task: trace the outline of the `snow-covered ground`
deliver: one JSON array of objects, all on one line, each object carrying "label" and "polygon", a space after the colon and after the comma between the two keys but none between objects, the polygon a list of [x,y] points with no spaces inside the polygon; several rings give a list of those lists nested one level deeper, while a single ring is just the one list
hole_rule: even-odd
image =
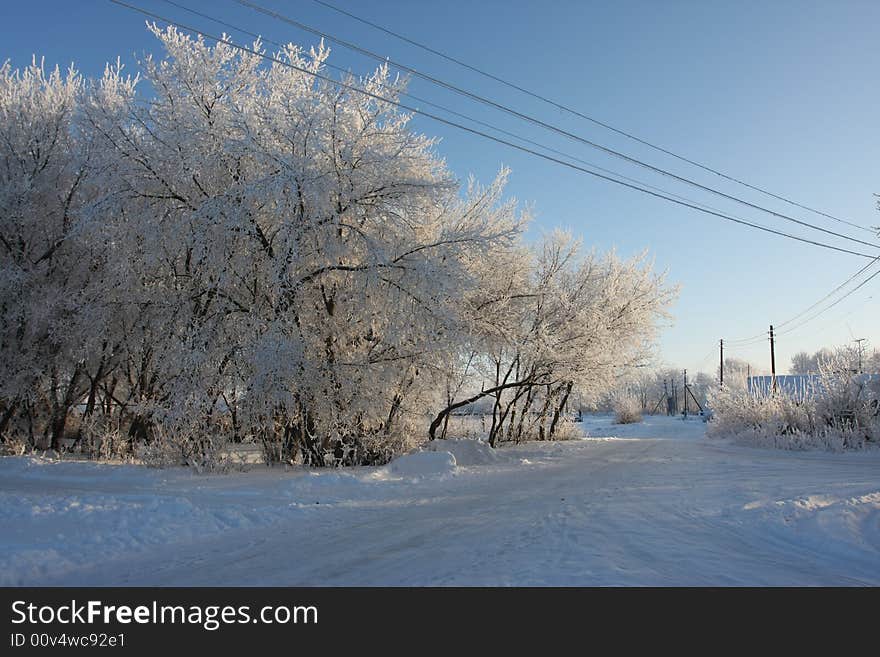
[{"label": "snow-covered ground", "polygon": [[636,425],[614,426],[608,417],[589,417],[584,425],[590,437],[579,441],[525,445],[489,452],[472,444],[449,443],[451,452],[419,453],[382,468],[311,472],[263,468],[225,476],[201,476],[182,469],[164,470],[10,457],[0,459],[0,584],[71,585],[880,585],[880,450],[842,454],[761,450],[705,439],[703,423],[656,416]]}]

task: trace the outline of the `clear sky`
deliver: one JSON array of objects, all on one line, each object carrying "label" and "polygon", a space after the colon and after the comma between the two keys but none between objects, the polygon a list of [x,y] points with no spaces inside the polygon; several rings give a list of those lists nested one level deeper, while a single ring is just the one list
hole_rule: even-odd
[{"label": "clear sky", "polygon": [[[332,3],[658,145],[796,201],[865,226],[880,224],[874,193],[880,193],[880,86],[877,74],[880,69],[880,3],[873,1],[684,1],[442,0],[328,0]],[[531,238],[560,225],[583,237],[585,246],[629,256],[645,250],[681,289],[672,324],[662,332],[662,361],[693,371],[715,371],[718,340],[751,337],[802,312],[869,261],[769,235],[643,195],[417,117],[414,127],[443,139],[438,149],[456,174],[489,180],[503,163],[513,168],[508,193],[535,206]],[[583,159],[774,228],[880,255],[880,241],[871,235],[734,185],[471,73],[308,0],[258,0],[260,4],[595,141],[796,218],[878,244],[878,249],[844,242],[681,185],[414,79],[411,92]],[[0,57],[22,66],[36,53],[50,65],[75,63],[84,74],[95,75],[117,55],[133,69],[144,52],[159,50],[142,17],[103,0],[0,1]],[[864,338],[880,349],[880,276],[824,314],[777,340],[777,371],[786,371],[792,353]],[[317,38],[227,0],[175,0],[276,41],[313,44]],[[128,0],[134,4],[214,33],[224,29],[160,0]],[[336,45],[330,61],[357,72],[368,72],[375,64]],[[763,343],[726,352],[769,369],[769,347]],[[238,42],[250,40],[232,31]]]}]

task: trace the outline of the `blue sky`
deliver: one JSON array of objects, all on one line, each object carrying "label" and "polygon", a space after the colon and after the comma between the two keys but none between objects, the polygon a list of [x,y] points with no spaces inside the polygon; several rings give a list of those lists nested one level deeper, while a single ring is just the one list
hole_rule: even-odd
[{"label": "blue sky", "polygon": [[[651,142],[771,191],[862,225],[880,224],[874,193],[880,193],[880,131],[878,127],[880,51],[880,3],[868,1],[681,2],[475,1],[330,0],[335,4]],[[668,270],[670,280],[682,286],[672,325],[662,331],[661,359],[692,371],[715,369],[718,338],[733,340],[754,335],[801,312],[866,264],[867,260],[776,237],[642,195],[418,117],[414,127],[443,139],[438,149],[456,174],[489,180],[503,163],[513,168],[508,193],[536,208],[530,238],[559,225],[582,237],[586,247],[632,255],[647,249],[657,268]],[[259,0],[265,6],[595,141],[785,214],[880,244],[873,236],[763,196],[696,169],[462,69],[307,0]],[[118,55],[134,70],[138,56],[159,49],[140,16],[102,0],[50,0],[28,3],[0,1],[0,57],[22,66],[35,54],[64,67],[72,61],[89,76]],[[413,93],[595,163],[764,225],[843,246],[848,244],[681,185],[416,80],[409,87]],[[823,315],[777,340],[777,370],[786,371],[792,353],[864,338],[880,349],[880,276]],[[176,0],[274,40],[310,44],[317,39],[227,0]],[[223,29],[159,0],[130,0],[146,9],[215,32]],[[330,62],[366,73],[375,63],[336,46]],[[769,369],[768,346],[763,343],[727,352]],[[870,247],[849,244],[866,253]]]}]

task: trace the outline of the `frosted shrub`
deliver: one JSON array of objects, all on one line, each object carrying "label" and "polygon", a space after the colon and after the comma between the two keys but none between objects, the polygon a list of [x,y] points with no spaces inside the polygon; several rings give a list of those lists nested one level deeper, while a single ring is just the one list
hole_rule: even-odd
[{"label": "frosted shrub", "polygon": [[208,431],[195,428],[158,425],[153,427],[151,439],[142,446],[140,456],[144,464],[151,467],[162,467],[185,466],[193,468],[197,472],[223,473],[243,468],[243,461],[231,451],[229,443],[220,435],[213,435]]},{"label": "frosted shrub", "polygon": [[19,434],[6,435],[3,441],[0,445],[0,456],[22,456],[33,452],[33,447],[25,435]]},{"label": "frosted shrub", "polygon": [[121,431],[117,422],[105,415],[94,415],[81,418],[79,428],[79,440],[77,444],[77,450],[86,458],[98,460],[107,460],[124,458],[129,460],[133,455],[133,447],[131,439]]},{"label": "frosted shrub", "polygon": [[629,424],[643,421],[641,404],[635,396],[629,395],[618,395],[613,401],[612,405],[615,415],[615,423],[620,424]]},{"label": "frosted shrub", "polygon": [[816,408],[825,425],[846,438],[846,442],[857,444],[880,439],[880,427],[878,423],[877,405],[878,399],[875,388],[869,387],[862,377],[852,375],[850,356],[845,350],[838,350],[819,360],[819,369],[821,393],[816,400]]},{"label": "frosted shrub", "polygon": [[554,440],[562,441],[569,440],[575,440],[584,436],[577,423],[569,419],[566,419],[559,422],[553,437]]},{"label": "frosted shrub", "polygon": [[297,427],[297,422],[282,422],[278,420],[276,430],[258,430],[256,437],[261,446],[264,460],[267,464],[299,464],[335,467],[355,465],[384,465],[397,455],[409,451],[417,445],[416,437],[422,433],[408,424],[402,424],[395,427],[380,426],[369,429],[362,427],[353,430],[343,421],[338,421],[330,425],[323,449],[318,454],[302,448],[309,443],[308,439],[292,434],[290,429],[284,430],[279,427]]},{"label": "frosted shrub", "polygon": [[376,428],[371,431],[360,430],[355,431],[343,424],[338,424],[332,428],[328,445],[323,455],[323,464],[332,467],[355,465],[385,465],[399,454],[405,453],[416,446],[416,441],[411,437],[420,434],[405,425],[389,428]]},{"label": "frosted shrub", "polygon": [[751,394],[743,389],[729,387],[713,392],[710,402],[713,417],[707,428],[708,436],[729,437],[754,445],[786,449],[822,448],[831,450],[858,449],[880,441],[880,425],[876,392],[854,375],[841,352],[835,352],[820,365],[820,381],[816,389],[801,397],[789,395],[781,391],[765,395]]}]

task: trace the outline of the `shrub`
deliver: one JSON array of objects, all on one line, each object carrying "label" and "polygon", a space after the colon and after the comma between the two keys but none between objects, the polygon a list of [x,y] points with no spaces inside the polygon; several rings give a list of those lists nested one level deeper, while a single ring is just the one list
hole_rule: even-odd
[{"label": "shrub", "polygon": [[[577,423],[569,419],[564,419],[559,422],[553,436],[553,440],[560,441],[575,440],[583,437],[583,433]],[[642,420],[640,416],[638,420]]]},{"label": "shrub", "polygon": [[25,435],[18,434],[6,435],[1,443],[0,441],[0,456],[21,456],[29,454],[33,452],[33,447]]},{"label": "shrub", "polygon": [[160,425],[153,427],[151,439],[142,446],[140,456],[143,463],[150,467],[160,467],[187,466],[200,473],[222,473],[245,468],[244,459],[232,451],[230,443],[221,436],[206,430]]},{"label": "shrub", "polygon": [[711,436],[728,437],[757,446],[792,449],[822,448],[831,450],[858,449],[880,441],[880,422],[877,390],[868,385],[862,377],[853,375],[845,353],[837,350],[820,363],[820,378],[816,388],[803,396],[793,396],[782,391],[766,394],[755,394],[739,388],[728,387],[713,392],[710,403],[713,415],[706,432]]},{"label": "shrub", "polygon": [[620,424],[629,424],[643,421],[641,405],[636,397],[629,395],[619,395],[613,401],[613,407],[615,414],[615,423]]},{"label": "shrub", "polygon": [[131,460],[133,456],[133,445],[129,436],[120,429],[118,422],[106,415],[94,415],[80,418],[78,429],[79,439],[75,446],[77,451],[83,456],[89,459],[98,460],[122,459]]}]

